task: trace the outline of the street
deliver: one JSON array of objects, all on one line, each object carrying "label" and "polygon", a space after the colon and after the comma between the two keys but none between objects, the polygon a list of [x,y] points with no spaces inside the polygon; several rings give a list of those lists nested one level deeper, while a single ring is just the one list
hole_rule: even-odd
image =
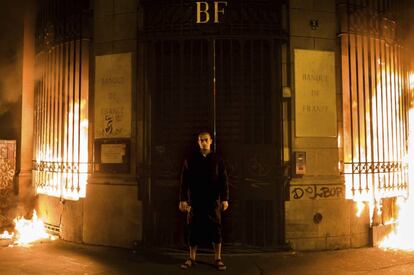
[{"label": "street", "polygon": [[[201,253],[197,259],[198,263],[189,270],[180,270],[179,265],[187,258],[183,251],[166,251],[151,249],[140,249],[135,252],[131,250],[105,247],[76,244],[58,240],[53,242],[38,243],[30,247],[14,247],[0,246],[0,253],[1,262],[0,269],[0,274],[214,274],[218,273],[212,265],[212,255],[206,252]],[[231,253],[227,252],[222,257],[227,266],[226,274],[343,274],[414,274],[414,252],[386,251],[376,248],[361,248],[344,250],[312,252],[297,252],[247,253],[243,252]]]}]

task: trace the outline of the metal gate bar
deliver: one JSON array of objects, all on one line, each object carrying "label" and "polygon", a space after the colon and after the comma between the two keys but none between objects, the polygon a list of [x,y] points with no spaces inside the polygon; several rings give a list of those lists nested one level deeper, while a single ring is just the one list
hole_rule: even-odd
[{"label": "metal gate bar", "polygon": [[402,61],[402,49],[395,39],[395,22],[390,19],[394,8],[393,3],[388,0],[382,1],[357,1],[349,0],[345,2],[346,10],[342,15],[341,38],[342,60],[344,135],[344,170],[347,187],[346,197],[358,200],[368,200],[407,195],[408,172],[407,161],[407,120],[406,116],[407,108],[406,70]]},{"label": "metal gate bar", "polygon": [[46,0],[40,2],[40,9],[37,24],[37,39],[36,72],[38,76],[36,85],[35,98],[35,107],[33,178],[37,193],[46,194],[52,196],[76,200],[86,195],[86,183],[88,168],[88,118],[89,54],[89,40],[83,38],[83,11],[90,5],[85,1],[68,1]]}]

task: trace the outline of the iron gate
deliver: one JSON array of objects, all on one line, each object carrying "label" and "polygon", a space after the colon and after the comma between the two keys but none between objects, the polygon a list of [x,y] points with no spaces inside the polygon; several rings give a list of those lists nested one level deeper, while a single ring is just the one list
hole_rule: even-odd
[{"label": "iron gate", "polygon": [[338,3],[338,8],[341,19],[342,76],[343,98],[344,138],[344,171],[347,188],[346,197],[359,201],[379,200],[399,196],[406,196],[408,191],[408,163],[406,159],[408,146],[408,123],[407,110],[409,102],[408,96],[407,69],[404,58],[404,52],[397,35],[397,24],[393,11],[398,10],[398,1],[371,1],[360,3],[351,0]]},{"label": "iron gate", "polygon": [[75,200],[86,196],[86,189],[87,173],[90,169],[88,162],[88,121],[89,89],[89,59],[91,15],[89,1],[77,0],[73,1],[51,0],[43,0],[38,3],[36,30],[36,80],[34,106],[33,171],[33,181],[37,193],[68,199]]},{"label": "iron gate", "polygon": [[[245,1],[231,12],[223,25],[201,27],[181,22],[163,27],[162,23],[167,24],[169,16],[165,14],[163,22],[154,19],[158,0],[144,5],[144,29],[140,35],[143,49],[144,89],[150,108],[147,113],[150,127],[147,144],[151,149],[147,163],[150,168],[150,183],[146,189],[145,206],[146,210],[144,239],[151,244],[165,246],[185,246],[184,235],[185,215],[178,212],[178,195],[181,166],[185,155],[196,146],[197,132],[204,129],[212,130],[216,143],[216,150],[223,155],[230,177],[230,209],[223,216],[225,243],[259,246],[275,246],[283,242],[283,199],[281,113],[281,52],[280,47],[285,40],[279,36],[280,24],[269,25],[263,20],[260,28],[251,21],[243,28],[236,24],[231,28],[231,18],[236,13],[243,14],[240,9],[262,13],[267,10],[277,22],[280,2],[261,1],[260,5],[253,1]],[[185,0],[183,5],[174,5],[177,14],[187,7],[191,11],[192,7]]]}]

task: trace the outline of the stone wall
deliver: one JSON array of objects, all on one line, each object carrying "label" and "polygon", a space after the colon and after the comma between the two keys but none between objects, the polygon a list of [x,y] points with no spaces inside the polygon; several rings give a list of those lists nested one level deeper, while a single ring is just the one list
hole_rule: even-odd
[{"label": "stone wall", "polygon": [[[289,199],[286,203],[286,218],[285,222],[286,240],[297,250],[308,250],[333,249],[364,246],[368,244],[369,217],[367,209],[358,219],[354,206],[354,202],[345,199],[345,192],[344,179],[341,174],[342,146],[341,142],[342,130],[342,115],[340,67],[340,57],[339,46],[337,42],[337,24],[335,0],[319,0],[309,1],[291,0],[289,12],[290,20],[290,61],[286,66],[290,68],[292,93],[292,151],[306,152],[306,174],[294,177],[290,183]],[[301,49],[333,52],[335,56],[335,71],[331,74],[335,76],[336,89],[330,92],[336,95],[336,106],[337,136],[305,136],[297,137],[295,130],[295,77],[294,58],[295,49]]]},{"label": "stone wall", "polygon": [[[97,171],[88,179],[87,196],[84,202],[83,229],[83,241],[87,243],[127,247],[131,247],[135,241],[142,241],[142,202],[138,200],[138,189],[136,164],[142,154],[140,146],[141,142],[137,137],[137,133],[142,133],[142,129],[138,128],[141,108],[139,104],[136,85],[138,76],[136,63],[137,59],[137,46],[138,4],[137,0],[97,0],[94,5],[94,39],[91,64],[95,64],[96,56],[130,53],[132,61],[130,70],[132,74],[131,101],[129,107],[131,111],[131,135],[128,139],[130,143],[129,150],[130,159],[127,168],[128,172],[114,172]],[[95,76],[92,72],[91,85],[91,99],[99,92],[95,86]],[[93,151],[96,152],[98,144],[90,140],[94,145]],[[93,99],[90,103],[92,109],[94,105]],[[91,132],[94,128],[93,123],[90,127]]]},{"label": "stone wall", "polygon": [[[89,105],[90,110],[89,117],[89,162],[94,162],[93,171],[89,171],[86,197],[77,201],[63,200],[43,195],[39,195],[38,206],[41,216],[45,218],[45,222],[60,229],[60,235],[62,239],[81,243],[125,247],[131,247],[142,240],[142,202],[138,200],[137,164],[143,151],[138,149],[141,143],[137,136],[137,132],[143,132],[138,128],[139,122],[139,104],[135,103],[137,99],[137,71],[136,67],[137,53],[137,25],[138,5],[136,0],[91,0],[93,12],[93,37],[90,50]],[[127,145],[126,149],[129,157],[125,165],[120,169],[115,165],[108,164],[109,169],[103,169],[100,155],[102,150],[98,149],[101,144],[94,135],[94,129],[95,95],[100,94],[95,85],[95,62],[97,56],[113,55],[127,52],[131,57],[131,76],[124,79],[131,79],[131,89],[127,91],[131,96],[132,102],[126,102],[124,106],[131,106],[131,126],[130,137],[123,137],[121,141],[125,141]],[[115,138],[108,138],[102,143],[121,142]]]}]

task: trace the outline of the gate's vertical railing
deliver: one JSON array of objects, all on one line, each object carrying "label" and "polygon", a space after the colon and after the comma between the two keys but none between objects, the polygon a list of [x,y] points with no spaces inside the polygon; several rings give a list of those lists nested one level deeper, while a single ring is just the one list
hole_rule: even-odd
[{"label": "gate's vertical railing", "polygon": [[392,20],[393,1],[360,1],[349,0],[341,1],[342,15],[341,25],[342,77],[344,133],[344,171],[346,183],[346,197],[359,201],[378,201],[383,198],[407,195],[408,172],[407,159],[407,121],[406,117],[407,105],[406,69],[402,60],[402,48],[395,35],[396,27],[396,22]]},{"label": "gate's vertical railing", "polygon": [[65,1],[49,0],[42,2],[37,25],[37,49],[36,64],[37,82],[35,94],[35,115],[33,179],[37,192],[47,195],[76,200],[86,195],[86,184],[88,169],[88,112],[89,80],[89,39],[85,38],[83,29],[84,25],[82,21],[86,14],[88,7],[87,1]]}]

